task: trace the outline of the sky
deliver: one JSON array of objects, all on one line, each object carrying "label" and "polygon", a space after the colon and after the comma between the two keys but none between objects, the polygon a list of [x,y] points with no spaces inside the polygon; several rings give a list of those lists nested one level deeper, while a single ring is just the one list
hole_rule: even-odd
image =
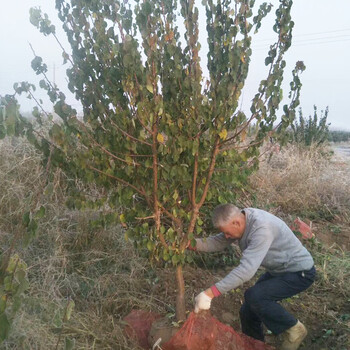
[{"label": "sky", "polygon": [[[288,88],[295,62],[301,60],[306,64],[306,70],[302,75],[301,107],[305,118],[313,113],[313,106],[316,105],[319,113],[328,106],[329,110],[328,121],[333,129],[350,130],[349,92],[350,78],[350,24],[349,20],[350,6],[350,0],[294,0],[292,15],[295,26],[293,32],[293,43],[285,57],[287,63],[284,85],[284,96],[288,94]],[[37,55],[42,57],[49,69],[48,75],[67,96],[67,101],[75,108],[80,109],[79,102],[75,101],[66,87],[65,71],[67,67],[63,65],[62,52],[53,37],[45,37],[29,22],[29,8],[34,7],[39,7],[48,14],[52,22],[56,25],[57,35],[65,47],[69,49],[61,24],[57,17],[54,0],[1,0],[2,8],[0,12],[0,95],[12,94],[14,82],[28,81],[37,85],[36,97],[42,99],[46,110],[51,112],[52,108],[45,94],[38,86],[39,79],[35,74],[30,64],[34,56],[29,44],[31,44]],[[250,102],[257,90],[260,80],[265,78],[266,70],[264,62],[269,46],[276,38],[272,28],[274,20],[274,9],[269,15],[258,35],[253,37],[253,54],[248,77],[241,100],[242,111],[249,112]],[[200,38],[203,42],[202,65],[206,65],[205,40],[205,19],[200,14]],[[26,112],[32,109],[34,102],[20,97],[21,112]],[[279,1],[272,0],[271,3],[277,8]],[[257,4],[264,2],[257,0]]]}]

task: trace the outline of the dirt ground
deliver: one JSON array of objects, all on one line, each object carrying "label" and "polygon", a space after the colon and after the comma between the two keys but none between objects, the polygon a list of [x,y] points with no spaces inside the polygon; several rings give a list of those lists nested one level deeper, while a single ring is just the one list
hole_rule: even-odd
[{"label": "dirt ground", "polygon": [[[308,290],[290,299],[283,301],[283,305],[292,313],[305,324],[308,330],[308,335],[300,348],[306,350],[350,350],[350,305],[349,300],[344,299],[342,291],[336,288],[325,288],[321,280],[318,279]],[[244,299],[244,291],[254,284],[259,275],[265,271],[260,270],[255,278],[238,289],[214,299],[212,303],[211,311],[212,315],[222,322],[232,327],[237,331],[241,331],[239,316],[239,311]],[[191,302],[196,294],[222,278],[230,271],[230,268],[220,269],[204,269],[200,268],[186,267],[184,274],[187,286],[186,290],[189,295],[185,298],[188,302],[187,306],[187,310],[192,310]],[[159,284],[157,288],[163,289],[167,289],[169,299],[175,292],[174,280],[168,274],[160,278],[165,282]],[[273,335],[266,329],[266,342],[278,349],[282,339]],[[322,267],[316,267],[321,272]]]}]

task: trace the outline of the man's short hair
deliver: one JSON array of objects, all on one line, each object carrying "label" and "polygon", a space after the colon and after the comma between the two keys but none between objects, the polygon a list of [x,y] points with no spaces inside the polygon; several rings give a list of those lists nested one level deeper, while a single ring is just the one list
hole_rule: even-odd
[{"label": "man's short hair", "polygon": [[241,210],[232,204],[223,204],[218,206],[213,210],[212,219],[212,220],[214,227],[218,228],[224,226],[230,222],[234,217],[238,216],[241,212]]}]

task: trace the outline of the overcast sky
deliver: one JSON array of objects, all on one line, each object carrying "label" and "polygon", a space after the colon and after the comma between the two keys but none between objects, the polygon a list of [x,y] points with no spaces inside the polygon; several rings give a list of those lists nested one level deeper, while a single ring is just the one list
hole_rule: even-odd
[{"label": "overcast sky", "polygon": [[[350,93],[349,89],[350,79],[350,23],[349,19],[350,7],[350,0],[294,0],[292,15],[295,25],[293,32],[293,44],[286,56],[287,66],[284,85],[285,89],[284,95],[288,95],[288,83],[291,78],[291,72],[297,60],[303,60],[307,68],[301,77],[303,85],[301,96],[301,106],[305,117],[313,112],[313,105],[317,106],[319,110],[323,110],[329,105],[329,113],[328,120],[333,128],[350,130],[350,114],[349,109]],[[62,65],[61,51],[53,38],[43,36],[29,22],[29,7],[41,7],[42,11],[48,13],[51,20],[57,27],[61,26],[54,7],[55,0],[1,0],[2,7],[0,13],[0,95],[13,92],[13,83],[21,81],[33,82],[38,86],[38,79],[30,65],[33,55],[29,45],[31,43],[37,55],[41,56],[49,67],[49,77],[54,80],[62,90],[67,93],[65,77],[66,66]],[[272,28],[274,14],[270,13],[270,18],[266,21],[260,34],[254,40],[252,61],[241,104],[244,111],[249,112],[250,102],[257,90],[259,82],[265,75],[264,60],[269,46],[275,38]],[[34,103],[25,99],[20,99],[21,111],[30,111]],[[205,23],[201,17],[201,37],[205,42]],[[79,109],[79,105],[71,96],[68,100],[74,107]],[[62,30],[57,33],[63,43],[67,43]],[[36,96],[45,100],[45,94],[37,90]],[[45,101],[45,108],[50,111],[52,107]],[[272,4],[278,5],[278,0],[271,0]],[[202,53],[204,65],[206,53]],[[257,4],[264,1],[257,0]]]}]

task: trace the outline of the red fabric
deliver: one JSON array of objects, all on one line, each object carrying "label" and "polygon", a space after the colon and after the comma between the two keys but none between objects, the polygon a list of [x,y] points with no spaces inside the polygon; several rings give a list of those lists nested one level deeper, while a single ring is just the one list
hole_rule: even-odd
[{"label": "red fabric", "polygon": [[301,232],[299,233],[301,234],[303,239],[310,239],[314,237],[314,235],[312,232],[312,231],[311,227],[304,222],[298,217],[298,218],[294,220],[294,224],[290,227],[293,231]]},{"label": "red fabric", "polygon": [[127,324],[124,329],[124,331],[128,337],[135,339],[138,343],[143,349],[149,349],[148,338],[149,333],[153,322],[161,317],[160,315],[142,310],[132,310],[130,314],[129,314],[123,319]]},{"label": "red fabric", "polygon": [[232,328],[221,323],[207,312],[200,312],[199,314],[195,314],[192,312],[187,320],[182,327],[168,342],[161,345],[163,350],[272,350],[274,348],[260,341],[258,341],[243,334],[238,333]]},{"label": "red fabric", "polygon": [[218,288],[214,285],[210,287],[215,297],[217,297],[221,295],[221,292],[217,289]]}]

